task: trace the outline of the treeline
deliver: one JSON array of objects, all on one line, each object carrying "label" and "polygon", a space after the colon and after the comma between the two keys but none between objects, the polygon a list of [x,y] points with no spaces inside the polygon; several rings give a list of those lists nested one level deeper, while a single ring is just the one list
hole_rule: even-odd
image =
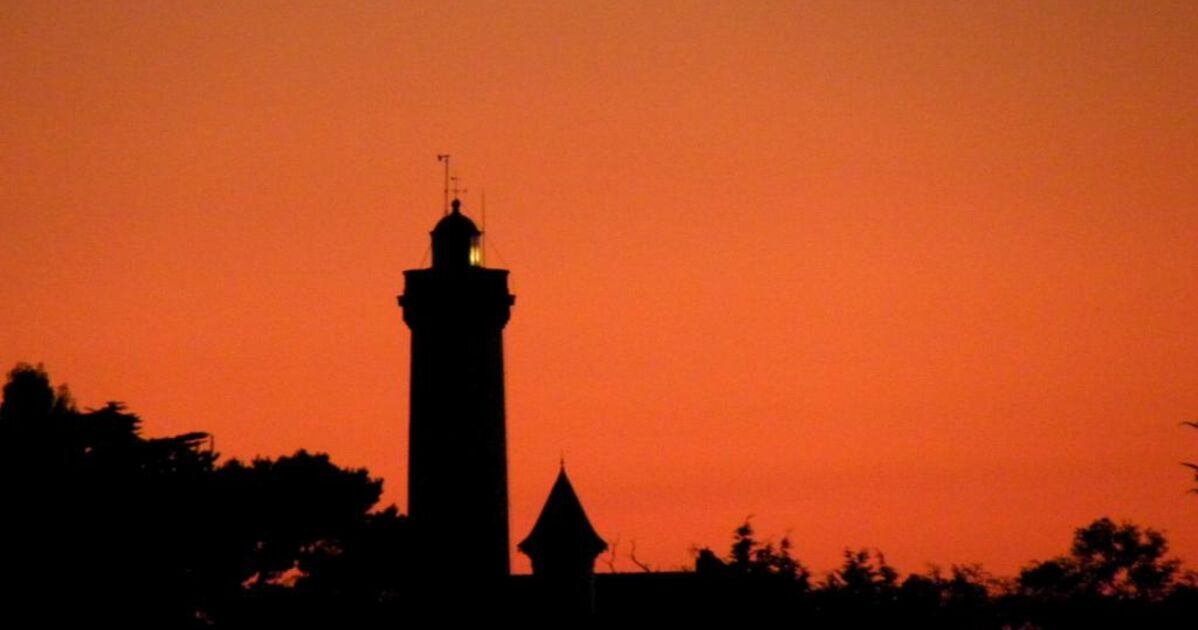
[{"label": "treeline", "polygon": [[[159,439],[142,436],[140,419],[115,401],[97,409],[79,410],[65,387],[54,388],[43,368],[20,364],[9,373],[0,408],[0,490],[7,543],[2,563],[8,577],[3,599],[7,619],[22,621],[14,627],[87,627],[115,623],[124,628],[392,628],[440,612],[452,616],[536,615],[527,581],[517,578],[493,589],[489,603],[480,606],[480,591],[431,582],[426,570],[446,545],[470,545],[471,541],[417,536],[394,506],[376,509],[383,483],[363,469],[340,469],[325,455],[302,451],[278,459],[221,460],[207,434],[197,432]],[[621,623],[652,619],[768,619],[798,627],[1049,628],[1106,627],[1193,627],[1198,613],[1198,581],[1169,556],[1165,537],[1153,530],[1102,518],[1076,531],[1072,547],[1059,557],[1030,565],[1013,578],[997,579],[974,564],[903,576],[877,551],[848,549],[838,570],[816,577],[794,556],[791,541],[762,542],[748,522],[737,528],[727,554],[700,549],[693,573],[597,576],[597,611],[600,618]],[[460,573],[462,585],[475,583],[469,566],[440,570],[441,575]]]},{"label": "treeline", "polygon": [[956,565],[903,576],[877,549],[845,550],[842,565],[818,579],[792,555],[792,541],[784,537],[777,545],[759,540],[748,520],[735,530],[730,550],[723,557],[708,549],[698,550],[696,564],[697,591],[707,592],[700,609],[707,615],[723,618],[745,615],[789,618],[806,627],[882,627],[1032,629],[1045,628],[1193,628],[1198,621],[1198,575],[1183,570],[1179,560],[1169,557],[1165,536],[1154,530],[1102,518],[1076,530],[1070,550],[1058,557],[1029,564],[1015,578],[1000,578],[987,573],[981,565]]}]

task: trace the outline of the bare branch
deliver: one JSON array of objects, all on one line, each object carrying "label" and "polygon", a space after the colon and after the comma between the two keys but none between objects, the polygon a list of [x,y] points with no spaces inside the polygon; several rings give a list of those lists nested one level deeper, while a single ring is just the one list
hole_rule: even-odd
[{"label": "bare branch", "polygon": [[603,561],[608,567],[609,573],[616,573],[615,562],[617,558],[617,551],[620,540],[620,535],[617,535],[608,547],[608,551],[603,560]]},{"label": "bare branch", "polygon": [[629,554],[631,561],[637,566],[647,573],[652,573],[653,571],[650,566],[638,560],[635,555],[636,547],[636,541],[631,539],[630,544],[631,548]]}]

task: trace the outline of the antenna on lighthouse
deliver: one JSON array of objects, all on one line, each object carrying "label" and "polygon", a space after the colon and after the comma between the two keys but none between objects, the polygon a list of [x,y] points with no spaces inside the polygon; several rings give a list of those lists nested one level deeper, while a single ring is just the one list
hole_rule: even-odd
[{"label": "antenna on lighthouse", "polygon": [[453,198],[456,200],[460,199],[460,195],[469,191],[465,188],[461,187],[460,178],[456,175],[454,175],[449,178],[453,183],[452,194],[453,192]]},{"label": "antenna on lighthouse", "polygon": [[485,267],[486,249],[486,202],[485,187],[481,191],[481,223],[482,225],[480,237],[480,265]]},{"label": "antenna on lighthouse", "polygon": [[450,154],[438,154],[437,157],[438,161],[444,163],[444,206],[443,213],[447,215],[449,212],[450,198],[449,200],[450,168]]}]

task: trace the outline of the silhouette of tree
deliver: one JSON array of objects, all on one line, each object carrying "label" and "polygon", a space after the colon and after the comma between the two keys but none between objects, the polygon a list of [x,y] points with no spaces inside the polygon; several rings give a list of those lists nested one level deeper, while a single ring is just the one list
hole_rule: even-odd
[{"label": "silhouette of tree", "polygon": [[80,447],[79,436],[75,435],[77,411],[66,386],[55,390],[51,385],[49,377],[41,365],[35,367],[25,363],[18,363],[8,374],[8,379],[3,389],[3,401],[0,405],[0,444],[4,445],[3,460],[0,464],[8,474],[34,467],[52,471],[59,465],[67,463],[72,451]]},{"label": "silhouette of tree", "polygon": [[298,567],[305,576],[297,582],[297,586],[310,592],[341,593],[364,593],[369,597],[383,600],[400,596],[399,591],[411,577],[409,569],[413,566],[413,553],[408,532],[409,524],[406,516],[399,514],[394,505],[357,521],[336,540],[323,539],[302,548]]},{"label": "silhouette of tree", "polygon": [[257,458],[248,466],[233,458],[216,471],[218,488],[228,505],[223,529],[232,534],[228,542],[240,549],[244,562],[238,582],[260,583],[278,581],[284,573],[298,568],[305,551],[313,545],[334,545],[366,520],[368,511],[377,501],[381,493],[382,481],[369,478],[366,469],[348,470],[337,468],[324,453],[313,455],[302,449],[293,455],[274,459]]},{"label": "silhouette of tree", "polygon": [[[277,625],[292,610],[316,614],[320,603],[353,601],[378,603],[393,598],[402,584],[393,565],[405,566],[406,522],[393,508],[375,515],[369,512],[381,494],[381,482],[363,470],[340,469],[326,455],[301,452],[276,459],[256,459],[249,465],[233,460],[219,467],[204,432],[152,439],[141,436],[141,420],[116,401],[86,412],[78,412],[65,386],[54,390],[44,369],[19,363],[9,374],[0,408],[0,492],[4,502],[11,550],[6,553],[6,570],[23,578],[11,589],[12,613],[29,613],[48,625],[120,620],[125,627],[194,627],[212,625]],[[280,587],[289,579],[304,590]],[[356,611],[376,610],[365,603]]]},{"label": "silhouette of tree", "polygon": [[3,400],[0,404],[0,422],[6,431],[36,428],[39,422],[44,422],[52,418],[61,418],[76,411],[68,389],[64,385],[56,391],[51,385],[49,377],[42,365],[35,366],[25,363],[19,363],[7,374],[7,381],[3,389]]},{"label": "silhouette of tree", "polygon": [[[194,622],[192,568],[198,555],[190,527],[199,520],[204,477],[211,469],[214,455],[200,450],[203,433],[151,440],[139,436],[140,420],[115,401],[97,410],[78,411],[65,386],[54,390],[44,369],[19,363],[9,374],[0,408],[1,485],[9,517],[10,540],[19,541],[6,557],[11,574],[23,576],[12,601],[35,611],[45,621],[72,621],[72,615],[86,615],[93,619],[122,619],[133,625],[150,624],[184,625]],[[54,605],[61,601],[72,601],[72,606]]]},{"label": "silhouette of tree", "polygon": [[944,606],[949,607],[975,608],[984,604],[990,595],[987,583],[991,578],[979,565],[951,565],[947,578],[940,567],[932,566],[926,574],[911,574],[904,580],[899,588],[899,596],[909,603],[919,603],[934,607]]},{"label": "silhouette of tree", "polygon": [[841,566],[827,575],[815,594],[816,609],[820,613],[822,624],[852,627],[875,627],[885,622],[891,624],[898,611],[898,572],[887,564],[881,552],[864,549],[856,551],[845,549]]},{"label": "silhouette of tree", "polygon": [[1166,558],[1167,542],[1161,533],[1126,522],[1118,525],[1108,518],[1101,518],[1085,527],[1077,529],[1069,555],[1034,564],[1020,572],[1019,584],[1024,593],[1049,600],[1081,595],[1127,599],[1158,600],[1167,594],[1179,567],[1179,560]]},{"label": "silhouette of tree", "polygon": [[759,540],[748,517],[733,532],[733,540],[726,558],[721,558],[709,548],[694,549],[695,557],[694,573],[699,590],[690,595],[697,601],[703,601],[706,614],[718,616],[737,615],[796,614],[795,605],[799,605],[810,592],[809,571],[792,556],[792,543],[787,535],[775,546],[772,542]]},{"label": "silhouette of tree", "polygon": [[901,617],[912,625],[955,628],[968,627],[982,627],[992,604],[989,585],[993,580],[980,565],[951,565],[948,576],[938,567],[932,566],[926,574],[912,574],[902,581],[897,594]]},{"label": "silhouette of tree", "polygon": [[1081,578],[1076,566],[1067,558],[1062,557],[1054,559],[1036,563],[1021,570],[1018,580],[1021,589],[1023,593],[1042,600],[1056,600],[1070,597],[1080,592]]},{"label": "silhouette of tree", "polygon": [[745,573],[751,572],[753,559],[753,552],[758,543],[754,537],[754,531],[748,518],[744,523],[735,529],[733,543],[731,547],[728,566],[736,572]]},{"label": "silhouette of tree", "polygon": [[792,543],[789,536],[784,536],[776,546],[771,542],[762,542],[757,539],[749,518],[734,530],[732,543],[727,561],[721,560],[709,549],[705,548],[697,550],[696,569],[700,573],[757,576],[774,576],[798,583],[805,589],[809,586],[809,573],[805,567],[792,556]]},{"label": "silhouette of tree", "polygon": [[867,549],[854,550],[844,549],[844,561],[840,568],[828,575],[824,584],[824,589],[830,592],[848,596],[861,601],[886,601],[893,600],[897,592],[898,572],[887,563],[883,554],[876,549],[872,553]]}]

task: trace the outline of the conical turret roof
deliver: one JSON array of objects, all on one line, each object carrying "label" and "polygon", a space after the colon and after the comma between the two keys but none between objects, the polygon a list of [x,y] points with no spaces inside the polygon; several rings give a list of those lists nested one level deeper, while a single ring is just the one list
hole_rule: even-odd
[{"label": "conical turret roof", "polygon": [[520,551],[533,558],[548,553],[558,555],[566,553],[575,553],[588,559],[592,559],[608,547],[593,528],[567,476],[563,465],[541,512],[529,535],[517,545]]}]

